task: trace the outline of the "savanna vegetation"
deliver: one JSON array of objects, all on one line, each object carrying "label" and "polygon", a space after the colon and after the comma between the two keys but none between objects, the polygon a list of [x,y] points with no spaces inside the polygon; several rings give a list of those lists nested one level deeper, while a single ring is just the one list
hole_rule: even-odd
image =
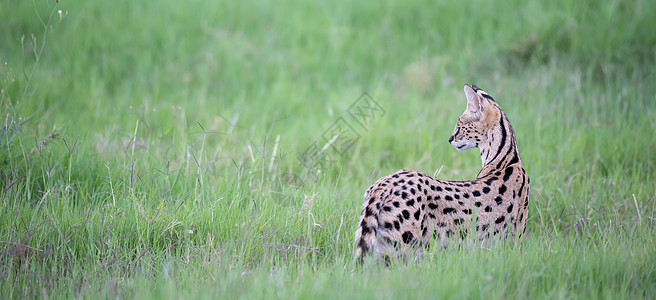
[{"label": "savanna vegetation", "polygon": [[[0,298],[354,298],[358,299],[447,298],[650,298],[656,296],[656,87],[656,1],[386,1],[382,2],[226,1],[20,1],[0,1]],[[417,262],[394,264],[388,268],[371,262],[359,268],[354,261],[354,235],[365,189],[380,177],[402,168],[418,170],[447,179],[475,178],[481,163],[477,151],[458,152],[446,142],[466,102],[461,87],[472,82],[493,95],[513,124],[524,165],[531,177],[530,216],[522,247],[506,244],[490,248],[433,250]],[[349,130],[351,139],[340,144],[331,142],[335,123]],[[373,104],[370,115],[351,114],[355,103]]]}]

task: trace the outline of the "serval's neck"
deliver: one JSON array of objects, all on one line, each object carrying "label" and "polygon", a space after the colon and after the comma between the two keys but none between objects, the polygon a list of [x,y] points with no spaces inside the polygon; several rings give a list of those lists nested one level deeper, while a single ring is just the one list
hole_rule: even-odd
[{"label": "serval's neck", "polygon": [[513,129],[505,114],[500,109],[501,113],[499,125],[489,132],[487,137],[488,142],[480,145],[480,152],[482,163],[482,169],[478,177],[481,177],[498,170],[502,170],[511,165],[518,163],[521,165],[521,160],[518,152]]}]

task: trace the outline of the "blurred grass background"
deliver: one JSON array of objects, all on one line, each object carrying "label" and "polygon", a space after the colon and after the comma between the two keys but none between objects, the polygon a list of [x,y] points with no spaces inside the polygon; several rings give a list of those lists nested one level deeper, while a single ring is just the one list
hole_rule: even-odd
[{"label": "blurred grass background", "polygon": [[[652,1],[436,1],[388,1],[381,3],[273,1],[14,1],[0,1],[0,69],[2,118],[0,161],[2,208],[0,212],[0,294],[9,297],[184,297],[275,298],[343,297],[366,298],[649,297],[655,293],[655,216],[656,103],[653,68],[656,60],[656,4]],[[379,177],[403,168],[420,170],[447,179],[472,179],[481,168],[477,151],[457,152],[446,141],[465,106],[462,85],[472,82],[490,93],[507,113],[515,130],[523,162],[531,177],[531,204],[527,235],[522,248],[470,249],[431,253],[422,263],[360,270],[353,265],[353,237],[364,190]],[[324,147],[323,134],[365,91],[385,110],[342,155],[328,149],[329,162],[318,180],[308,175],[297,156],[315,143]]]}]

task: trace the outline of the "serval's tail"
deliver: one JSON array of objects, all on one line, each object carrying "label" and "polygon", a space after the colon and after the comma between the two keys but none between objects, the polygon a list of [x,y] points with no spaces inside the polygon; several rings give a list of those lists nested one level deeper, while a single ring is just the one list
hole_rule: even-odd
[{"label": "serval's tail", "polygon": [[377,237],[378,225],[378,208],[374,197],[368,189],[364,196],[365,200],[361,214],[358,228],[356,231],[355,235],[357,243],[356,256],[360,262],[362,262],[366,254],[374,249]]}]

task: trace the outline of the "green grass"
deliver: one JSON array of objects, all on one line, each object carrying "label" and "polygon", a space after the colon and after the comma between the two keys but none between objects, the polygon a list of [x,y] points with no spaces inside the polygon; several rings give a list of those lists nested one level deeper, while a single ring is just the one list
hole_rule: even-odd
[{"label": "green grass", "polygon": [[[369,4],[338,0],[323,5],[296,1],[59,1],[7,1],[0,3],[0,112],[3,120],[0,135],[0,296],[6,298],[316,298],[649,298],[656,294],[656,97],[656,33],[653,29],[656,7],[654,1],[471,1],[463,4],[450,1],[391,1]],[[402,168],[418,170],[450,179],[474,178],[481,167],[477,151],[457,152],[446,141],[465,106],[462,85],[473,82],[491,94],[506,112],[515,130],[522,160],[531,177],[530,219],[522,247],[504,245],[490,249],[447,250],[429,253],[418,263],[357,268],[354,261],[354,234],[364,190],[378,178]],[[341,117],[352,124],[361,137],[343,154],[330,149],[322,157],[328,160],[319,179],[309,176],[297,156],[316,143],[324,147],[323,133]],[[366,128],[358,127],[347,110],[366,91],[384,110]]]}]

